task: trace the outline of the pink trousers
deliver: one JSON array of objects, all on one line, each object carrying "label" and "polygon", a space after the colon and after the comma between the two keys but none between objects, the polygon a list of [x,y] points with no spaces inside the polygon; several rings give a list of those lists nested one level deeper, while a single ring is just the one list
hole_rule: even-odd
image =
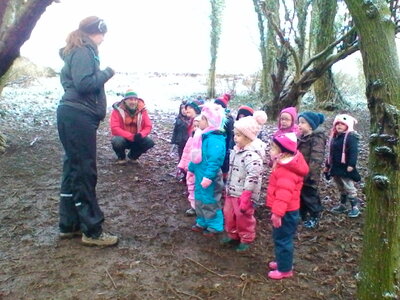
[{"label": "pink trousers", "polygon": [[195,187],[195,176],[193,172],[187,171],[186,178],[186,182],[188,193],[188,200],[192,208],[194,209],[195,207],[194,191]]},{"label": "pink trousers", "polygon": [[254,216],[254,208],[250,208],[244,213],[241,212],[239,206],[239,198],[235,197],[226,196],[223,210],[225,223],[225,230],[228,236],[233,239],[240,240],[241,243],[249,243],[253,242],[256,236],[256,220]]}]

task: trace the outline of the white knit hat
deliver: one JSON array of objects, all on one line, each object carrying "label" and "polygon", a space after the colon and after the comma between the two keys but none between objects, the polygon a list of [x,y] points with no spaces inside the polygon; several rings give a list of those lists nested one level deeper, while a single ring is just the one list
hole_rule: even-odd
[{"label": "white knit hat", "polygon": [[333,122],[334,131],[337,123],[342,123],[346,125],[347,127],[347,128],[346,132],[350,132],[354,131],[354,125],[358,123],[358,121],[353,117],[347,114],[340,114],[336,116]]},{"label": "white knit hat", "polygon": [[266,123],[267,119],[267,114],[263,111],[255,111],[253,115],[254,116],[250,116],[244,117],[240,119],[234,123],[234,127],[251,140],[255,140],[262,127],[262,125]]}]

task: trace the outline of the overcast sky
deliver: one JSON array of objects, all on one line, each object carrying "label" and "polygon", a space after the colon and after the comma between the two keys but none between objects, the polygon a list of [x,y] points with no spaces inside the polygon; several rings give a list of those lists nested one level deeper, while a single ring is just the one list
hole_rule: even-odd
[{"label": "overcast sky", "polygon": [[[58,55],[58,49],[65,45],[65,39],[68,33],[76,29],[81,19],[91,15],[97,15],[105,20],[109,30],[100,49],[100,56],[103,66],[110,66],[118,71],[131,71],[188,72],[207,73],[210,61],[209,41],[210,27],[210,4],[208,0],[154,0],[150,1],[140,0],[61,0],[61,3],[55,3],[48,7],[37,24],[30,38],[21,49],[21,54],[28,57],[36,63],[58,69],[63,65]],[[258,71],[261,66],[261,60],[258,48],[258,38],[257,19],[251,0],[226,0],[223,22],[223,31],[221,36],[217,67],[219,73],[252,73]]]}]

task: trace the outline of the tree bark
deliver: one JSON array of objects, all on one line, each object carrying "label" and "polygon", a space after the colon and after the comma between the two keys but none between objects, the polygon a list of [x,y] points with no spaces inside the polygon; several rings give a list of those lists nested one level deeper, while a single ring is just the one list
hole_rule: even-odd
[{"label": "tree bark", "polygon": [[[260,95],[263,108],[269,100],[270,102],[273,97],[273,89],[272,85],[271,76],[274,72],[274,69],[278,46],[275,37],[275,33],[269,21],[267,24],[267,28],[265,28],[264,23],[265,18],[261,10],[260,5],[260,0],[253,0],[254,5],[258,20],[258,25],[260,37],[260,49],[262,64]],[[277,23],[279,23],[279,1],[270,1],[266,3],[266,5],[268,10],[274,13],[275,18]]]},{"label": "tree bark", "polygon": [[210,0],[211,8],[211,13],[210,17],[211,21],[211,31],[210,35],[211,39],[210,48],[211,59],[209,73],[208,89],[207,93],[209,98],[215,98],[215,86],[216,66],[217,56],[220,37],[221,29],[221,16],[224,5],[224,0]]},{"label": "tree bark", "polygon": [[345,0],[358,32],[365,76],[367,85],[366,93],[371,119],[370,123],[371,129],[369,166],[370,174],[367,179],[366,195],[368,200],[365,218],[363,246],[360,269],[360,280],[357,293],[357,299],[397,299],[399,295],[400,277],[400,163],[399,155],[400,151],[399,139],[400,135],[400,70],[395,41],[395,34],[396,26],[390,18],[390,12],[385,0],[366,1],[352,0]]},{"label": "tree bark", "polygon": [[[20,7],[16,7],[16,13],[10,11],[15,2],[7,0],[2,0],[0,3],[0,78],[4,75],[11,66],[14,60],[18,57],[21,46],[28,40],[35,25],[48,6],[54,1],[52,0],[41,0],[21,1]],[[16,14],[12,18],[8,19],[7,14],[9,13]]]},{"label": "tree bark", "polygon": [[[315,53],[319,53],[335,40],[335,34],[334,23],[337,10],[337,0],[315,0],[313,7],[317,12],[313,15],[317,19],[315,23]],[[331,69],[330,67],[315,83],[313,86],[316,98],[317,106],[322,109],[330,110],[334,110],[342,106],[344,101],[335,83]],[[325,54],[327,56],[332,53],[333,49],[329,52]]]}]

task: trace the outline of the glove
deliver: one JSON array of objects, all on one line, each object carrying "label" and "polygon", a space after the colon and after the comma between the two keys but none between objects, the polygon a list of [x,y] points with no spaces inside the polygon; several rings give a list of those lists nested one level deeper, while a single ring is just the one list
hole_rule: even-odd
[{"label": "glove", "polygon": [[140,133],[136,133],[134,137],[134,141],[136,142],[140,142],[143,138],[141,134]]},{"label": "glove", "polygon": [[277,228],[281,227],[282,223],[281,217],[273,213],[272,212],[271,219],[271,220],[273,227]]},{"label": "glove", "polygon": [[252,208],[252,202],[251,200],[252,192],[250,191],[244,190],[239,198],[239,206],[241,213],[247,213],[245,212],[251,208]]},{"label": "glove", "polygon": [[205,177],[204,176],[201,182],[201,185],[204,189],[210,186],[212,182],[213,181]]}]

